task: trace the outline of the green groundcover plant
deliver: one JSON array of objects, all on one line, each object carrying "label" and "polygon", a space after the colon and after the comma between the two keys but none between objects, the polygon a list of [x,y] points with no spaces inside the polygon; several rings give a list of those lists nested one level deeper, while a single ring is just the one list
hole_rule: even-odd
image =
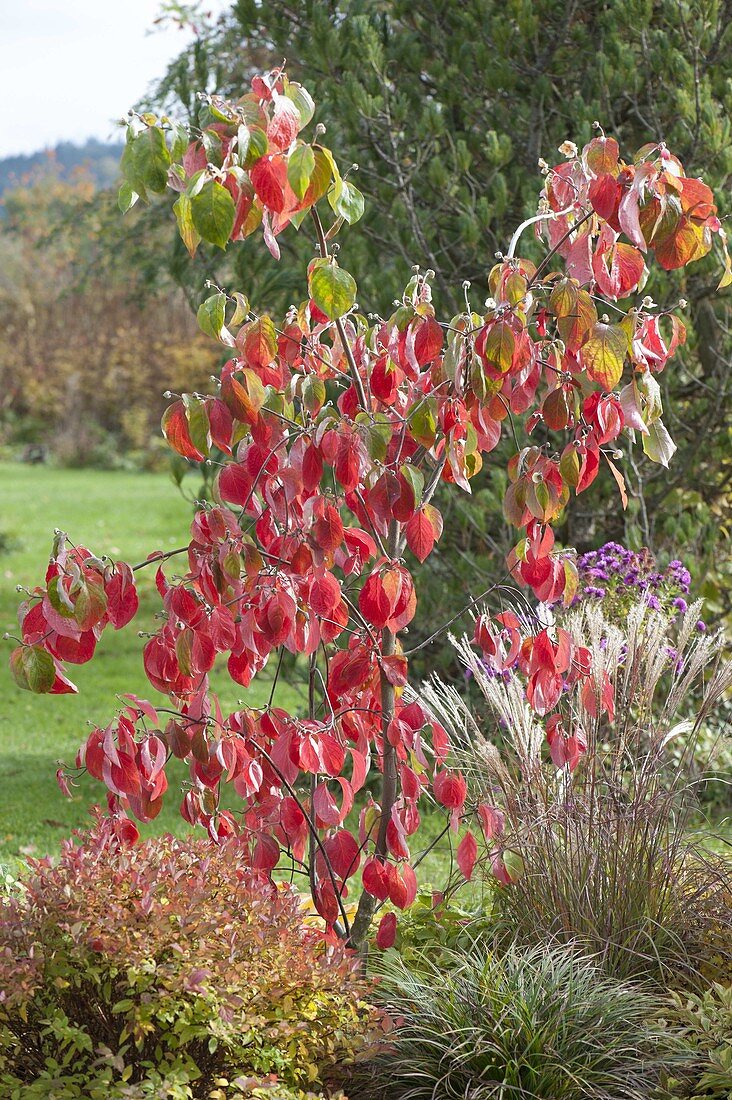
[{"label": "green groundcover plant", "polygon": [[515,947],[497,955],[480,946],[454,956],[449,970],[430,962],[428,953],[419,968],[411,970],[394,951],[384,958],[381,992],[396,1022],[382,1053],[366,1065],[350,1097],[410,1100],[508,1100],[640,1100],[652,1097],[661,1078],[683,1059],[677,1039],[650,1021],[658,1005],[644,992],[603,975],[592,963],[577,957],[565,949],[541,945],[525,953]]},{"label": "green groundcover plant", "polygon": [[727,1100],[732,1094],[732,984],[714,983],[701,995],[673,995],[666,1017],[668,1025],[680,1034],[689,1047],[689,1063],[677,1077],[667,1083],[673,1096],[696,1100]]},{"label": "green groundcover plant", "polygon": [[353,958],[303,921],[299,895],[287,884],[275,884],[245,868],[240,841],[232,839],[214,848],[206,840],[180,841],[168,836],[131,846],[123,823],[102,819],[90,832],[64,844],[59,863],[33,860],[30,878],[0,903],[0,1095],[17,1100],[184,1098],[240,1098],[264,1094],[272,1100],[331,1094],[325,1083],[365,1046],[377,1016],[364,999],[367,991]]}]

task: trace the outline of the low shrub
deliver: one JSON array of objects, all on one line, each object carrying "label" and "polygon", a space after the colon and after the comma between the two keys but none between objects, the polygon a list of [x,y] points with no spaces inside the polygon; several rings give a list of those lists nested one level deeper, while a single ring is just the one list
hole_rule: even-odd
[{"label": "low shrub", "polygon": [[676,993],[672,996],[666,1018],[669,1027],[681,1034],[689,1049],[689,1064],[684,1072],[667,1083],[670,1095],[688,1100],[728,1100],[732,1093],[732,986],[715,983],[702,994],[682,996]]},{"label": "low shrub", "polygon": [[632,986],[604,977],[597,967],[564,949],[539,947],[523,954],[517,947],[495,956],[476,945],[467,955],[454,954],[451,969],[425,963],[415,972],[394,953],[387,955],[380,991],[395,1022],[388,1047],[361,1068],[359,1079],[349,1090],[350,1097],[390,1100],[522,1100],[639,1100],[653,1096],[661,1076],[672,1073],[680,1057],[678,1041],[659,1025],[648,1023],[657,1007],[650,996]]},{"label": "low shrub", "polygon": [[303,923],[298,894],[288,885],[267,883],[244,869],[238,842],[181,841],[168,837],[134,845],[125,844],[120,822],[102,821],[78,843],[66,841],[57,867],[46,860],[34,861],[23,893],[0,901],[0,1094],[14,1100],[88,1098],[234,1098],[254,1096],[264,1087],[270,1100],[327,1094],[335,1066],[347,1063],[364,1044],[376,1012],[364,1002],[364,988],[354,959]]},{"label": "low shrub", "polygon": [[429,967],[444,965],[448,967],[455,956],[469,952],[477,942],[491,936],[494,930],[491,901],[484,898],[481,904],[473,906],[461,905],[456,898],[444,898],[440,895],[426,890],[419,892],[414,903],[405,913],[400,913],[395,928],[394,949],[411,970],[417,970],[425,961]]}]

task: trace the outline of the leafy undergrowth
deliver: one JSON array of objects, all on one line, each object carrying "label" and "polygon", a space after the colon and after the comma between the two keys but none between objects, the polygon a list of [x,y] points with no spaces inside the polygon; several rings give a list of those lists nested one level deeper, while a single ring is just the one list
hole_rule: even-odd
[{"label": "leafy undergrowth", "polygon": [[299,895],[285,884],[275,885],[245,868],[241,844],[234,838],[215,848],[205,840],[152,839],[133,846],[126,844],[125,819],[104,819],[77,844],[67,841],[58,866],[37,860],[25,889],[0,905],[0,1093],[23,1100],[49,1097],[133,1100],[145,1097],[241,1098],[256,1095],[260,1085],[273,1100],[289,1100],[309,1094],[328,1095],[335,1074],[365,1046],[379,1019],[365,999],[370,990],[361,977],[356,958],[302,922]]}]

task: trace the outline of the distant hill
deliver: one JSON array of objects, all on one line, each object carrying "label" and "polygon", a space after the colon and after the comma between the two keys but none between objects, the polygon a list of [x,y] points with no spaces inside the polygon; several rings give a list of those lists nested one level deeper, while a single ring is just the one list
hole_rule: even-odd
[{"label": "distant hill", "polygon": [[104,142],[91,138],[81,145],[70,142],[61,142],[54,147],[30,154],[0,158],[0,197],[7,190],[20,184],[27,176],[36,177],[47,172],[57,173],[62,178],[68,178],[76,169],[84,168],[98,187],[106,188],[116,184],[119,172],[119,161],[123,148],[123,143]]}]

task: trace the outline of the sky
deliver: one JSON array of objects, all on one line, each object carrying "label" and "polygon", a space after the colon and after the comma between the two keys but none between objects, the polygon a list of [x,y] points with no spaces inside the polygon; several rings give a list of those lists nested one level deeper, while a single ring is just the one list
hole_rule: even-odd
[{"label": "sky", "polygon": [[[87,137],[121,140],[121,133],[113,124],[143,95],[151,81],[163,75],[166,64],[191,40],[191,33],[171,26],[149,33],[160,10],[160,0],[0,0],[0,157],[37,151],[65,140],[83,142]],[[207,9],[222,10],[223,3],[215,0],[206,4]]]}]

